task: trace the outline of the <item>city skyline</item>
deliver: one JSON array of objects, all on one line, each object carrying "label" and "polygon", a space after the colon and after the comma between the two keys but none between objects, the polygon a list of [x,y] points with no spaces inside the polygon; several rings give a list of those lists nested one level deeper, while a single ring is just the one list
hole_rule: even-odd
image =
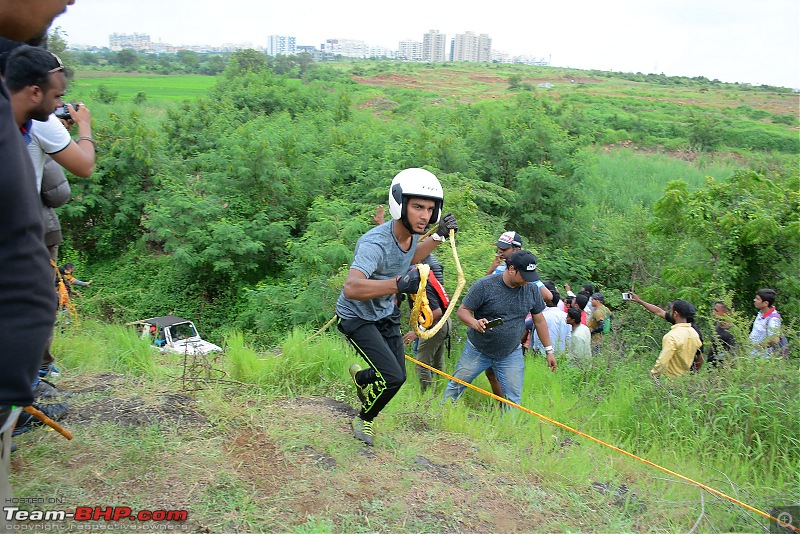
[{"label": "city skyline", "polygon": [[548,58],[552,66],[664,74],[672,76],[703,76],[724,81],[800,88],[800,4],[794,0],[766,0],[757,4],[746,0],[707,0],[701,4],[684,0],[656,0],[646,3],[618,0],[603,4],[581,0],[562,6],[495,4],[466,0],[456,9],[410,0],[402,4],[379,4],[357,0],[344,7],[315,0],[296,5],[270,5],[254,0],[229,0],[223,4],[209,0],[173,0],[167,3],[144,0],[134,3],[117,0],[79,0],[54,22],[66,32],[68,43],[107,46],[109,33],[148,33],[152,39],[178,45],[201,44],[246,43],[265,48],[268,35],[293,35],[299,45],[317,46],[331,38],[362,40],[370,45],[397,51],[400,40],[423,41],[423,35],[433,29],[445,34],[448,46],[457,33],[488,34],[492,39],[492,49],[514,56],[524,55]]}]

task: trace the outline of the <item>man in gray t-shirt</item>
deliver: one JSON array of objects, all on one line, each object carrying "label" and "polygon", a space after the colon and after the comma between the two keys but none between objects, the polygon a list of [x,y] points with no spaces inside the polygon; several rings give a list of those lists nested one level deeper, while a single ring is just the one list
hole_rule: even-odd
[{"label": "man in gray t-shirt", "polygon": [[[479,280],[471,287],[458,310],[458,317],[468,328],[467,341],[453,376],[469,384],[488,367],[493,367],[507,399],[518,404],[521,400],[524,366],[520,340],[525,331],[525,319],[528,312],[532,314],[535,329],[545,347],[548,366],[554,373],[557,366],[550,340],[546,321],[542,315],[545,305],[536,286],[530,283],[536,276],[536,258],[530,251],[520,250],[507,259],[507,268],[504,272],[487,276]],[[451,380],[448,385],[443,398],[456,400],[463,394],[465,387]],[[487,327],[495,319],[503,320],[499,325]]]},{"label": "man in gray t-shirt", "polygon": [[338,327],[369,367],[362,370],[359,364],[351,364],[350,371],[361,405],[361,411],[352,424],[355,437],[369,445],[374,445],[373,420],[397,392],[406,379],[405,357],[400,329],[400,311],[394,303],[396,293],[416,293],[419,287],[420,277],[415,265],[428,255],[451,231],[459,229],[451,213],[443,217],[435,234],[419,243],[418,236],[425,233],[429,225],[439,221],[443,199],[441,186],[436,176],[424,169],[412,168],[400,172],[394,179],[390,188],[389,203],[392,220],[370,230],[359,239],[343,290],[336,304],[336,312],[340,319]]}]

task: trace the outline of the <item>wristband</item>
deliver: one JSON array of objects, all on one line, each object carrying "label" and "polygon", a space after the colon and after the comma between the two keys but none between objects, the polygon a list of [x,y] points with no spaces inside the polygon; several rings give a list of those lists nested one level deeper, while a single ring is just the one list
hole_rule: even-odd
[{"label": "wristband", "polygon": [[545,287],[542,281],[540,280],[538,280],[533,283],[539,288]]},{"label": "wristband", "polygon": [[94,148],[96,148],[96,140],[89,136],[79,136],[75,141],[76,143],[82,140],[86,140],[92,143]]},{"label": "wristband", "polygon": [[434,241],[440,242],[444,242],[446,239],[446,237],[442,236],[439,234],[435,232],[431,235],[431,236]]},{"label": "wristband", "polygon": [[550,345],[544,347],[545,353],[554,353],[554,349],[552,345]]}]

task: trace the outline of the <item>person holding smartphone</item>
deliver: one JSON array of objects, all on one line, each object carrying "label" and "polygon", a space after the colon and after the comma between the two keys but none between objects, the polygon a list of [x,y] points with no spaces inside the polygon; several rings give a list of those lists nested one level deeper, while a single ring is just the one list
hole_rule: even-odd
[{"label": "person holding smartphone", "polygon": [[[453,377],[470,384],[480,373],[492,366],[501,385],[505,398],[517,404],[521,402],[522,388],[525,366],[520,341],[525,331],[525,319],[529,311],[533,318],[534,327],[545,347],[547,366],[555,373],[557,365],[546,322],[542,314],[545,304],[537,288],[532,282],[538,278],[535,256],[530,251],[520,250],[511,255],[506,262],[507,268],[502,273],[486,276],[473,283],[458,310],[457,316],[467,327],[467,341],[458,362]],[[465,386],[450,380],[443,399],[456,401],[463,394]],[[498,326],[488,327],[489,323]]]}]

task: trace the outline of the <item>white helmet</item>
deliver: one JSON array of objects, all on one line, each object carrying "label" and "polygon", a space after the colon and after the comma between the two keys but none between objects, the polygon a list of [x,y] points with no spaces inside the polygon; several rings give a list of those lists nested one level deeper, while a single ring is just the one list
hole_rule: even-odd
[{"label": "white helmet", "polygon": [[440,182],[433,173],[421,168],[410,168],[402,171],[396,175],[391,184],[389,195],[389,206],[392,219],[400,219],[404,226],[411,231],[406,212],[407,201],[410,197],[431,199],[435,200],[434,210],[429,224],[436,224],[439,220],[442,212],[443,198],[443,192]]}]

